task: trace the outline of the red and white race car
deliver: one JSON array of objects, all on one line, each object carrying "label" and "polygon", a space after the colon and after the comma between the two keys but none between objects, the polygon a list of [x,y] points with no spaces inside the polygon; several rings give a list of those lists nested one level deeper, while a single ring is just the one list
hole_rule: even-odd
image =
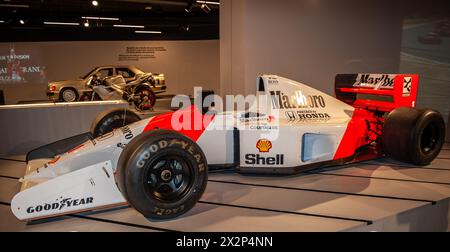
[{"label": "red and white race car", "polygon": [[195,105],[183,109],[142,120],[134,113],[123,109],[108,111],[98,116],[93,123],[91,132],[49,144],[28,153],[26,174],[22,179],[21,191],[12,199],[11,210],[19,220],[30,220],[120,205],[129,204],[149,219],[171,219],[189,211],[201,197],[206,187],[208,169],[229,167],[243,173],[290,174],[318,167],[349,163],[389,156],[397,160],[418,165],[428,165],[439,153],[445,137],[445,126],[441,114],[431,109],[415,109],[419,75],[409,74],[345,74],[336,76],[335,90],[336,98],[301,83],[274,75],[259,76],[256,82],[257,94],[256,105],[245,111],[219,112],[213,109],[205,113]]}]

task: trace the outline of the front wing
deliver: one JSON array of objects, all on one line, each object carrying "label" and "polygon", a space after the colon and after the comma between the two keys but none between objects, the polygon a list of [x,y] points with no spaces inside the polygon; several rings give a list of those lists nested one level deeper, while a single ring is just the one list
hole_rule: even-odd
[{"label": "front wing", "polygon": [[70,213],[90,210],[127,204],[115,183],[112,165],[111,161],[106,161],[51,179],[33,186],[16,194],[11,203],[11,207],[12,211],[17,218],[21,220],[31,220],[46,217],[52,217]]}]

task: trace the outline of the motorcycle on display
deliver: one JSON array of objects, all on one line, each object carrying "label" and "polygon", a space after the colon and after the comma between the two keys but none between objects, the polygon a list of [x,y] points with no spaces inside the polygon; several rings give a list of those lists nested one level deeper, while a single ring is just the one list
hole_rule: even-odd
[{"label": "motorcycle on display", "polygon": [[125,100],[131,104],[139,111],[146,111],[150,110],[154,107],[156,100],[156,96],[151,87],[153,82],[152,74],[148,73],[144,73],[136,78],[136,80],[126,83],[125,79],[121,75],[108,77],[101,79],[94,75],[89,80],[87,85],[91,87],[92,91],[86,92],[80,97],[80,101],[116,100]]}]

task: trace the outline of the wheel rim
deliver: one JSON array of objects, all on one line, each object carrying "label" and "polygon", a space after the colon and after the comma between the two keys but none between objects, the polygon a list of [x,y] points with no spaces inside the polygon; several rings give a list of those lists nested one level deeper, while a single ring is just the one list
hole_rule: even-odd
[{"label": "wheel rim", "polygon": [[438,126],[434,124],[430,123],[424,129],[421,136],[420,143],[421,150],[425,155],[434,151],[436,147],[440,137],[439,134]]},{"label": "wheel rim", "polygon": [[138,92],[137,95],[139,98],[139,100],[135,101],[135,106],[140,110],[147,110],[151,109],[154,105],[154,97],[151,92],[151,91],[143,89]]},{"label": "wheel rim", "polygon": [[64,101],[68,102],[72,102],[76,100],[76,95],[74,91],[70,89],[66,89],[68,90],[64,90],[63,95],[63,97]]},{"label": "wheel rim", "polygon": [[191,178],[191,167],[187,161],[177,156],[163,156],[149,163],[147,169],[147,173],[145,177],[145,185],[148,193],[157,199],[164,202],[171,202],[183,197],[192,185]]}]

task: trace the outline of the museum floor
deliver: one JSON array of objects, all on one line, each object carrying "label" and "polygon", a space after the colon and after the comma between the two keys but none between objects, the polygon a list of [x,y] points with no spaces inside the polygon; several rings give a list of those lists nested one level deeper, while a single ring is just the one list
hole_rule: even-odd
[{"label": "museum floor", "polygon": [[24,156],[17,156],[0,159],[0,231],[203,231],[207,232],[212,231],[448,231],[450,185],[450,143],[446,143],[437,159],[427,167],[414,167],[410,165],[381,160],[340,167],[327,168],[289,177],[248,176],[227,172],[214,172],[210,174],[207,189],[200,202],[187,214],[175,220],[160,222],[151,222],[130,207],[123,207],[104,211],[70,215],[62,217],[29,223],[18,221],[11,213],[9,203],[19,188],[18,178],[23,175],[25,167]]}]

